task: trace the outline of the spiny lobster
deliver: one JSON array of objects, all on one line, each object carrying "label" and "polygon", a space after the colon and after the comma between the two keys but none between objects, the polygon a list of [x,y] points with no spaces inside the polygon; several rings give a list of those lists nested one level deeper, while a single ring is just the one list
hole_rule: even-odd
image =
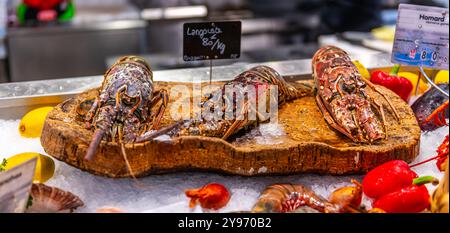
[{"label": "spiny lobster", "polygon": [[396,119],[400,119],[398,112],[389,99],[379,88],[363,77],[361,75],[346,52],[339,48],[332,46],[327,46],[317,51],[312,60],[313,77],[315,81],[316,97],[316,101],[326,121],[331,127],[358,143],[371,143],[378,140],[387,138],[386,120],[383,105],[376,100],[366,92],[365,87],[369,87],[384,98],[387,102],[392,110]]},{"label": "spiny lobster", "polygon": [[[103,82],[99,90],[99,95],[92,99],[86,100],[80,104],[77,110],[83,121],[87,122],[87,128],[95,128],[93,137],[86,154],[85,159],[92,159],[102,139],[114,142],[117,141],[122,145],[122,152],[124,152],[123,143],[132,142],[139,136],[147,131],[157,129],[166,108],[168,101],[168,96],[167,91],[163,89],[155,91],[153,85],[153,75],[150,66],[143,58],[135,56],[128,56],[120,58],[105,74]],[[152,114],[152,108],[159,103],[161,102],[156,112]]]},{"label": "spiny lobster", "polygon": [[[263,118],[257,110],[257,106],[252,106],[248,98],[249,89],[253,87],[256,92],[256,101],[264,96],[269,102],[278,99],[278,107],[288,101],[305,96],[311,91],[311,87],[301,84],[295,87],[291,84],[286,82],[280,74],[272,68],[265,66],[258,66],[240,74],[233,80],[226,83],[219,89],[203,97],[200,105],[202,112],[211,111],[210,102],[217,101],[217,96],[221,97],[220,103],[224,103],[221,110],[217,113],[223,115],[217,119],[207,119],[202,117],[179,121],[174,124],[155,132],[140,137],[135,141],[140,142],[152,139],[166,133],[170,136],[196,135],[199,136],[218,137],[225,140],[235,133],[253,124],[260,122]],[[239,109],[236,99],[232,96],[226,95],[226,87],[231,89],[245,96],[245,100]],[[224,114],[227,109],[231,109],[236,116],[241,115],[244,119],[239,119],[236,117],[232,119],[226,119]],[[278,96],[274,96],[275,92],[270,90],[270,85],[275,85],[278,89]],[[248,114],[249,110],[256,112],[256,119],[250,119]]]}]

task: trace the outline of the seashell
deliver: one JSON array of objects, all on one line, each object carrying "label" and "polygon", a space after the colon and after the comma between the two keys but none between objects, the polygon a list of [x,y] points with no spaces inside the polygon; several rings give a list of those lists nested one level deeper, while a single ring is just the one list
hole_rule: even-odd
[{"label": "seashell", "polygon": [[68,212],[73,212],[75,209],[84,205],[83,201],[78,197],[70,192],[65,191],[58,188],[49,186],[42,184],[36,183],[32,185],[31,191],[32,203],[30,207],[25,212],[32,213],[45,213]]}]

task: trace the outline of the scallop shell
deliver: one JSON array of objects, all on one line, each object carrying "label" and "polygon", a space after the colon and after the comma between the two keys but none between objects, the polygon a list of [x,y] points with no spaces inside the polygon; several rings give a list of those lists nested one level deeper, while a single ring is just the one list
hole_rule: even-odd
[{"label": "scallop shell", "polygon": [[58,188],[49,186],[42,184],[33,184],[31,190],[32,204],[27,210],[27,212],[32,213],[44,213],[67,212],[71,212],[77,208],[84,205],[83,201],[78,197],[70,192],[65,191]]}]

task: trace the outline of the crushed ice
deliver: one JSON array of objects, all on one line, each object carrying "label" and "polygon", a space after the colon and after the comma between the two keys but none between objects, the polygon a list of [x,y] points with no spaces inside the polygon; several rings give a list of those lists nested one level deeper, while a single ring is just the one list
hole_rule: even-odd
[{"label": "crushed ice", "polygon": [[264,124],[257,125],[259,126],[253,128],[243,136],[236,139],[238,143],[249,141],[253,141],[253,139],[257,143],[261,145],[271,145],[282,144],[284,141],[284,137],[286,134],[283,128],[280,124],[276,123],[264,123]]},{"label": "crushed ice", "polygon": [[161,135],[153,139],[156,141],[167,142],[173,141],[172,140],[172,139],[169,135],[165,134],[163,135]]},{"label": "crushed ice", "polygon": [[[200,172],[154,175],[138,180],[144,185],[138,185],[131,179],[113,179],[92,175],[58,161],[55,161],[56,169],[54,177],[46,183],[72,192],[77,195],[85,202],[86,206],[77,210],[79,212],[94,212],[98,209],[105,207],[114,207],[129,212],[210,212],[197,207],[191,210],[188,205],[189,201],[183,192],[187,189],[198,188],[208,183],[215,182],[221,183],[230,189],[232,195],[229,204],[219,212],[249,211],[261,192],[266,186],[276,183],[290,183],[301,184],[311,188],[320,196],[327,198],[334,189],[350,184],[350,179],[362,180],[362,176],[336,176],[305,174],[282,176],[249,177],[229,176]],[[37,152],[46,154],[40,144],[39,139],[27,139],[20,136],[17,129],[19,120],[0,120],[0,159],[9,157],[15,154],[23,152]],[[448,133],[449,127],[443,127],[435,131],[422,134],[420,154],[414,163],[434,156],[437,147]],[[436,167],[435,162],[431,162],[414,169],[421,175],[433,175],[440,179],[444,176]],[[277,126],[264,124],[259,126],[260,136],[262,132],[278,137],[283,135],[283,130]],[[370,200],[364,197],[363,202],[366,206],[370,206]],[[258,172],[265,172],[263,168],[256,168]],[[435,190],[431,186],[430,191]],[[166,139],[163,135],[161,139]]]}]

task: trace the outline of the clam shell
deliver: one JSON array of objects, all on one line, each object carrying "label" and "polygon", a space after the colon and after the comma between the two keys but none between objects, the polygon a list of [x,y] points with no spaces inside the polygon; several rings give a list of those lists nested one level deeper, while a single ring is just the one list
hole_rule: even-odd
[{"label": "clam shell", "polygon": [[65,191],[58,188],[49,186],[42,184],[33,184],[31,189],[32,205],[28,208],[26,212],[31,213],[46,213],[67,212],[71,212],[77,208],[84,205],[83,201],[78,197],[70,192]]}]

